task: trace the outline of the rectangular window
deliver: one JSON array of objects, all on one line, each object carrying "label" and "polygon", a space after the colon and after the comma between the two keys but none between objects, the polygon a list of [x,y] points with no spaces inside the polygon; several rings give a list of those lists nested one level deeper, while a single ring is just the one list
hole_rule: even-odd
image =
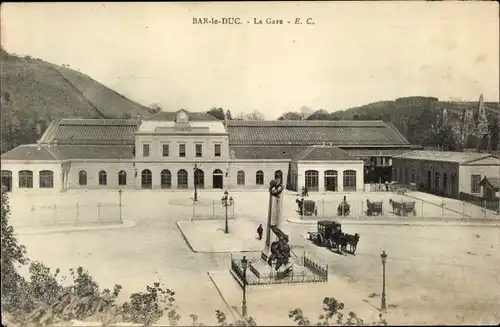
[{"label": "rectangular window", "polygon": [[410,182],[412,183],[416,183],[416,173],[414,168],[412,168],[411,171],[411,177]]},{"label": "rectangular window", "polygon": [[150,153],[150,145],[148,144],[143,144],[143,157],[149,157]]},{"label": "rectangular window", "polygon": [[168,157],[169,155],[169,144],[163,144],[162,149],[163,157]]},{"label": "rectangular window", "polygon": [[221,157],[221,144],[215,144],[214,153],[215,157]]},{"label": "rectangular window", "polygon": [[196,157],[202,157],[202,144],[197,144],[196,143],[195,148]]},{"label": "rectangular window", "polygon": [[186,145],[184,144],[179,144],[179,157],[186,157]]},{"label": "rectangular window", "polygon": [[471,193],[480,193],[480,186],[479,184],[481,180],[481,175],[471,175]]},{"label": "rectangular window", "polygon": [[439,172],[435,172],[435,185],[434,183],[435,187],[434,186],[435,190],[437,190],[441,188],[440,181],[440,174]]}]

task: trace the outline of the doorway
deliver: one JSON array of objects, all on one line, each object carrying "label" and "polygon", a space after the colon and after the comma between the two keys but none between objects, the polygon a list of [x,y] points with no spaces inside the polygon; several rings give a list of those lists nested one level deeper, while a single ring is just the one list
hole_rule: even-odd
[{"label": "doorway", "polygon": [[7,170],[2,170],[1,173],[1,186],[6,188],[7,193],[12,191],[12,172]]},{"label": "doorway", "polygon": [[217,169],[213,171],[213,189],[223,189],[223,172],[219,169]]},{"label": "doorway", "polygon": [[337,171],[332,170],[328,170],[326,171],[325,172],[324,179],[325,187],[325,191],[331,191],[335,192],[338,191],[338,186]]}]

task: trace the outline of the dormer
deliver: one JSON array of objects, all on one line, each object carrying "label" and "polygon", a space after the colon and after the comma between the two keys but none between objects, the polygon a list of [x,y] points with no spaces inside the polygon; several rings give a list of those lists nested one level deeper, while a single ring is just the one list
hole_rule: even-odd
[{"label": "dormer", "polygon": [[186,110],[182,109],[177,112],[176,121],[176,123],[187,123],[189,122],[189,118]]}]

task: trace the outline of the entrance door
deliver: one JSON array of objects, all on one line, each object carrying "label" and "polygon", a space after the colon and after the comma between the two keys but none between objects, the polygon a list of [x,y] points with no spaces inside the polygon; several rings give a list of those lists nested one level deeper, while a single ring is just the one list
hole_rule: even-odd
[{"label": "entrance door", "polygon": [[6,188],[7,193],[12,191],[12,172],[7,170],[2,170],[1,173],[1,186]]},{"label": "entrance door", "polygon": [[338,191],[337,176],[337,171],[332,170],[329,170],[325,171],[325,182],[325,191]]},{"label": "entrance door", "polygon": [[223,174],[221,170],[217,169],[213,171],[213,188],[216,189],[223,189]]}]

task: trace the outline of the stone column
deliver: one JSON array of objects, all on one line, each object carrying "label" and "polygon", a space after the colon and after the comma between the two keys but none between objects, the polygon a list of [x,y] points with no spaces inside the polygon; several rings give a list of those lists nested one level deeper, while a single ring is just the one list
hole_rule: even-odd
[{"label": "stone column", "polygon": [[273,180],[270,184],[269,193],[269,202],[268,215],[266,227],[266,232],[265,247],[261,254],[261,258],[266,261],[270,253],[270,246],[273,242],[277,241],[277,237],[271,231],[270,227],[275,226],[281,229],[282,211],[282,193],[284,189],[283,184],[279,182]]}]

